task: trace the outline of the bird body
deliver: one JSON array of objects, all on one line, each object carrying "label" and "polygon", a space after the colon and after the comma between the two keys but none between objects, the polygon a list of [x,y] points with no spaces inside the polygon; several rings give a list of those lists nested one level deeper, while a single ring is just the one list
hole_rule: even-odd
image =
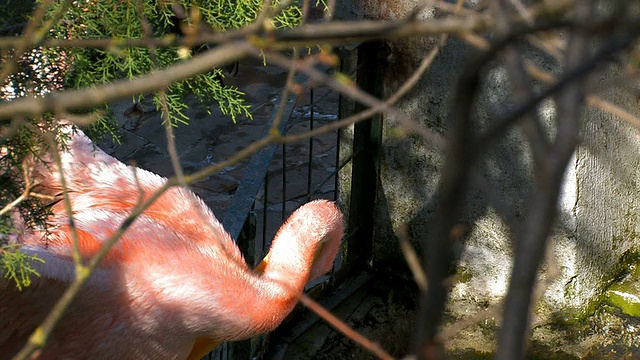
[{"label": "bird body", "polygon": [[[175,187],[167,191],[135,220],[102,261],[56,327],[41,355],[43,359],[198,359],[222,341],[243,339],[269,331],[276,327],[293,308],[307,281],[329,271],[339,249],[343,230],[342,215],[332,202],[321,200],[310,202],[296,211],[279,230],[264,263],[255,272],[248,267],[235,243],[203,202],[187,189]],[[147,171],[127,166],[96,148],[84,134],[76,130],[71,135],[67,150],[61,154],[81,256],[85,261],[94,256],[108,238],[116,231],[140,200],[147,198],[165,183],[166,179]],[[18,219],[14,238],[21,246],[21,251],[42,258],[44,263],[32,262],[41,277],[34,277],[32,285],[21,291],[5,280],[0,281],[0,354],[11,355],[20,350],[33,330],[38,326],[75,276],[71,230],[62,200],[52,203],[46,229],[27,229]],[[34,176],[40,183],[35,191],[58,197],[62,189],[54,162],[35,165]]]}]

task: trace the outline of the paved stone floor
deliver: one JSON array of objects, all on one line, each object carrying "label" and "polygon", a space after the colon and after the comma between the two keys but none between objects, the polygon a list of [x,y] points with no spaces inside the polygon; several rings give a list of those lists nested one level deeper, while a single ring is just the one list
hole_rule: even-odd
[{"label": "paved stone floor", "polygon": [[[235,124],[230,117],[222,114],[216,106],[211,106],[211,115],[198,107],[195,99],[191,98],[186,101],[196,106],[185,111],[190,120],[189,126],[181,125],[175,128],[175,141],[184,172],[188,174],[226,159],[262,136],[266,123],[280,98],[287,74],[286,70],[273,66],[264,66],[261,59],[248,59],[241,62],[237,76],[228,76],[223,80],[227,85],[236,86],[246,94],[247,102],[251,104],[253,119],[240,116]],[[269,169],[269,178],[266,239],[270,239],[282,222],[283,164],[287,165],[286,188],[287,202],[285,216],[308,200],[308,170],[312,171],[311,189],[318,189],[313,196],[334,199],[334,178],[329,179],[323,184],[319,184],[335,171],[336,153],[336,132],[313,139],[311,166],[309,166],[309,140],[287,145],[284,157],[282,146],[278,148]],[[166,177],[175,175],[168,156],[166,133],[159,114],[148,96],[142,103],[145,112],[140,119],[129,119],[123,114],[131,105],[130,100],[117,103],[112,107],[121,125],[121,145],[106,141],[99,144],[104,150],[126,163],[133,162],[140,167]],[[223,218],[245,171],[248,159],[229,167],[217,174],[191,185],[191,189],[205,201],[219,219]],[[314,127],[337,120],[338,94],[317,87],[314,91]],[[289,122],[288,133],[298,133],[309,129],[310,100],[309,92],[301,94]],[[255,210],[259,235],[262,230],[264,188],[257,194]]]}]

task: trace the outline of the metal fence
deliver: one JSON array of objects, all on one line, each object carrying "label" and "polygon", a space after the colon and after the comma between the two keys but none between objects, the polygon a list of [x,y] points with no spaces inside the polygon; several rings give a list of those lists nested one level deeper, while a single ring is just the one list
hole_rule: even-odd
[{"label": "metal fence", "polygon": [[[249,265],[257,265],[268,251],[270,243],[282,223],[298,207],[311,200],[320,198],[339,201],[339,173],[352,159],[350,154],[340,153],[342,137],[351,136],[352,132],[339,130],[293,144],[270,144],[251,158],[229,208],[223,220],[224,227],[237,242]],[[346,112],[353,112],[355,104],[340,97],[338,93],[326,87],[310,87],[304,75],[297,75],[294,81],[306,89],[300,94],[290,93],[284,102],[284,110],[277,129],[283,134],[302,133],[338,120]],[[261,351],[263,340],[259,338],[237,343],[226,343],[208,355],[205,359],[253,359]],[[341,251],[336,260],[332,274],[315,281],[309,288],[321,288],[332,282],[332,277],[342,266],[345,260]],[[355,76],[355,65],[356,51],[343,51],[342,72]],[[264,136],[271,129],[279,111],[276,106],[264,128]],[[350,239],[344,238],[345,249]]]},{"label": "metal fence", "polygon": [[[337,200],[338,143],[339,139],[337,131],[320,137],[311,138],[306,142],[291,144],[270,144],[252,157],[249,163],[227,213],[223,220],[223,224],[232,237],[237,240],[249,263],[256,265],[268,251],[270,241],[284,220],[299,206],[313,199],[322,198]],[[284,103],[283,117],[277,129],[283,134],[301,133],[337,119],[337,96],[334,92],[323,89],[310,89],[303,95],[290,94]],[[265,135],[272,127],[277,111],[276,107],[264,129]],[[297,76],[296,83],[304,84],[305,80],[304,76]]]}]

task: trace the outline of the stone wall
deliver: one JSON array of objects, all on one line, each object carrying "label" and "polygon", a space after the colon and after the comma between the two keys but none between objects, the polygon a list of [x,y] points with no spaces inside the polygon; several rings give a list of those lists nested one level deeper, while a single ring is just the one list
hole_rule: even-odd
[{"label": "stone wall", "polygon": [[[539,316],[558,315],[573,317],[582,315],[598,300],[605,284],[625,266],[620,260],[624,254],[637,249],[638,225],[638,188],[640,139],[637,130],[601,111],[589,109],[584,113],[580,147],[567,170],[562,199],[559,205],[560,215],[553,237],[554,251],[562,273],[548,290],[539,309]],[[513,253],[511,228],[506,223],[521,223],[525,214],[526,200],[531,181],[531,166],[528,146],[516,129],[486,152],[477,167],[478,178],[467,200],[468,205],[464,221],[473,224],[463,248],[458,280],[452,292],[453,312],[500,301],[506,292]],[[375,213],[374,267],[379,269],[392,268],[407,272],[398,242],[400,226],[408,225],[410,237],[416,246],[429,234],[428,222],[435,206],[433,198],[443,160],[441,152],[425,140],[413,135],[399,136],[394,118],[385,118],[383,131],[379,180]],[[452,89],[463,65],[476,50],[458,40],[451,39],[419,83],[397,106],[401,111],[430,129],[446,134]],[[431,37],[388,42],[390,54],[385,60],[384,91],[386,95],[393,93],[410,75],[436,43]],[[493,66],[484,76],[484,86],[476,108],[476,123],[479,128],[491,123],[494,114],[500,114],[511,105],[512,98],[505,69]],[[415,1],[380,1],[352,3],[352,8],[342,10],[343,14],[367,18],[400,19],[413,9]],[[633,96],[620,91],[610,91],[600,95],[627,109],[638,109]],[[541,54],[533,51],[527,55],[541,66],[552,72],[557,70],[555,63]],[[553,104],[545,103],[539,110],[540,116],[550,125],[555,121]],[[488,195],[484,190],[487,186],[496,191],[497,196]],[[433,17],[435,13],[427,10],[420,15],[426,18]],[[545,277],[544,265],[540,277]]]}]

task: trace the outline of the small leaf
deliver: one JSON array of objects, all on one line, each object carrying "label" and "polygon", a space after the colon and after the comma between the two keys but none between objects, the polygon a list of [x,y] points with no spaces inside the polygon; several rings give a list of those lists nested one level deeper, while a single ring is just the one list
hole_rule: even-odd
[{"label": "small leaf", "polygon": [[347,75],[341,72],[337,72],[334,76],[334,79],[340,83],[347,86],[355,86],[355,82]]}]

